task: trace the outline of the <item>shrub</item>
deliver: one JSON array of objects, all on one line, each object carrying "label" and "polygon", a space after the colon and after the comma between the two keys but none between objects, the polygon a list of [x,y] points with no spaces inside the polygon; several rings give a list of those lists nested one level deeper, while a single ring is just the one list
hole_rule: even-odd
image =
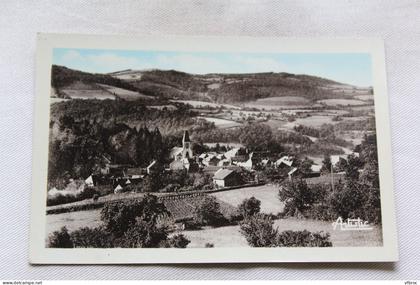
[{"label": "shrub", "polygon": [[285,202],[285,207],[284,214],[291,216],[295,216],[304,215],[305,210],[306,210],[315,203],[319,201],[323,201],[326,194],[326,187],[309,187],[304,179],[300,179],[296,181],[288,181],[283,184],[280,188],[279,193],[279,197],[280,201]]},{"label": "shrub", "polygon": [[272,218],[268,216],[263,214],[255,214],[257,215],[250,216],[240,223],[240,230],[247,240],[248,244],[254,247],[268,247],[272,246],[276,236],[278,232],[273,227],[273,223]]},{"label": "shrub", "polygon": [[331,247],[332,245],[329,233],[318,232],[312,233],[306,230],[302,231],[294,231],[288,230],[290,231],[284,231],[277,235],[275,241],[275,246],[282,247]]},{"label": "shrub", "polygon": [[198,223],[204,225],[217,226],[221,226],[227,223],[226,219],[221,212],[220,205],[217,201],[215,197],[211,196],[207,196],[195,207],[194,216],[194,220]]},{"label": "shrub", "polygon": [[187,230],[197,230],[201,229],[201,224],[199,223],[195,220],[188,220],[190,221],[185,221],[184,224],[184,229]]},{"label": "shrub", "polygon": [[108,248],[113,247],[112,238],[111,234],[107,232],[104,228],[100,227],[94,228],[84,227],[72,232],[71,232],[70,236],[73,243],[74,247],[89,248],[91,247],[96,248]]},{"label": "shrub", "polygon": [[145,197],[139,200],[111,202],[105,204],[101,212],[101,220],[104,222],[106,230],[117,236],[122,236],[130,227],[135,225],[136,221],[143,221],[147,223],[156,224],[157,219],[162,216],[171,214],[167,210],[163,203],[158,202],[157,196],[147,195]]},{"label": "shrub", "polygon": [[305,213],[305,217],[308,218],[318,220],[322,220],[326,221],[335,220],[337,217],[336,212],[332,211],[330,205],[318,204],[314,204],[313,206],[308,209]]},{"label": "shrub", "polygon": [[99,197],[99,196],[100,195],[97,194],[93,195],[92,199],[94,202],[98,201]]},{"label": "shrub", "polygon": [[205,248],[214,248],[214,244],[210,243],[206,243],[205,246]]},{"label": "shrub", "polygon": [[92,198],[95,194],[99,194],[98,193],[95,188],[91,187],[86,187],[80,192],[75,192],[75,194],[67,194],[61,195],[63,194],[57,194],[53,196],[48,196],[47,199],[47,206],[53,206],[63,204],[70,203],[83,200]]},{"label": "shrub", "polygon": [[333,245],[330,240],[330,236],[328,233],[318,232],[312,233],[306,230],[302,231],[286,231],[279,233],[278,230],[273,228],[273,222],[270,216],[260,214],[256,214],[256,215],[249,217],[242,222],[240,228],[241,233],[244,235],[249,245],[253,247],[329,247]]},{"label": "shrub", "polygon": [[119,247],[130,248],[146,248],[159,247],[162,242],[166,241],[168,233],[165,228],[159,228],[155,225],[149,222],[144,221],[138,221],[133,225],[130,226],[121,238],[117,239],[116,242]]},{"label": "shrub", "polygon": [[251,216],[260,212],[260,209],[261,201],[260,201],[254,197],[252,197],[248,199],[244,199],[242,203],[238,206],[240,212],[244,218]]},{"label": "shrub", "polygon": [[163,247],[178,248],[186,248],[187,246],[190,242],[183,234],[178,234],[173,236],[168,239],[163,243]]},{"label": "shrub", "polygon": [[59,231],[55,231],[51,234],[50,234],[48,238],[49,242],[48,243],[48,247],[53,248],[71,248],[73,247],[73,243],[66,227],[62,227]]}]

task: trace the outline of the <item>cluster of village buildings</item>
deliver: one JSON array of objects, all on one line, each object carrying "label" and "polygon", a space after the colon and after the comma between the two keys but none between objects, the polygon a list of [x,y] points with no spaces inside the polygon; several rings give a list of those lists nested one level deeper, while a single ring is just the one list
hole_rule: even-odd
[{"label": "cluster of village buildings", "polygon": [[[279,168],[286,168],[290,180],[297,173],[299,169],[295,166],[293,157],[285,155],[278,159],[274,160],[269,158],[269,153],[265,152],[248,152],[246,148],[235,147],[222,153],[211,151],[198,154],[194,154],[192,144],[188,131],[185,130],[182,141],[182,146],[175,147],[171,150],[169,159],[171,162],[167,165],[162,165],[155,160],[145,168],[138,167],[134,168],[127,165],[115,165],[109,164],[101,177],[107,181],[101,181],[101,178],[94,175],[89,176],[85,181],[86,185],[93,186],[100,182],[114,185],[114,193],[122,192],[124,187],[133,183],[138,183],[147,176],[157,172],[166,171],[175,171],[184,170],[190,173],[202,171],[212,176],[213,183],[216,188],[222,188],[236,186],[246,183],[250,183],[250,181],[244,181],[241,176],[242,171],[247,171],[252,173],[257,166]],[[320,176],[321,165],[313,164],[311,168],[312,172],[311,177]],[[347,155],[331,156],[331,161],[333,165],[337,164],[340,159],[346,159]]]}]

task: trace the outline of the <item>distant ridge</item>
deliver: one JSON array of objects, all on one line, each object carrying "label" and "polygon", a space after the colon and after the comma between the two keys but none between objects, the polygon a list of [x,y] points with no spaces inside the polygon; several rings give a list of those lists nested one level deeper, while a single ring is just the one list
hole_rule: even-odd
[{"label": "distant ridge", "polygon": [[161,70],[157,69],[141,70],[126,69],[105,74],[95,74],[70,69],[66,67],[54,65],[52,69],[52,85],[60,95],[60,90],[70,85],[76,81],[80,81],[86,84],[104,84],[158,98],[181,100],[198,100],[219,103],[236,103],[249,102],[264,98],[275,97],[297,96],[313,101],[325,99],[345,99],[361,93],[370,93],[372,88],[364,88],[338,82],[329,79],[303,74],[294,74],[283,72],[279,73],[269,72],[238,74],[230,74],[214,73],[202,75],[191,74],[175,70]]}]

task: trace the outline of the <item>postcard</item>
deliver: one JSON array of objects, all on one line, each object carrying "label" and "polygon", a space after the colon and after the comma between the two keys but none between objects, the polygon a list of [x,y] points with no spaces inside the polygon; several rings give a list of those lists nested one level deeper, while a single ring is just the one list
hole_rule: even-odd
[{"label": "postcard", "polygon": [[398,253],[393,192],[391,143],[383,41],[378,39],[307,39],[283,38],[150,36],[134,37],[116,36],[39,34],[37,52],[30,252],[30,262],[34,264],[180,263],[355,262],[390,262],[398,260]]}]

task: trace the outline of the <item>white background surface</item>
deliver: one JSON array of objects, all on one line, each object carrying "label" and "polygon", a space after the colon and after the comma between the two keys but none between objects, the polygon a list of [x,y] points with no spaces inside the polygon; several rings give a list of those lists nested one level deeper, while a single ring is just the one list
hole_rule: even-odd
[{"label": "white background surface", "polygon": [[[362,279],[409,279],[420,278],[420,205],[419,201],[420,181],[420,110],[420,2],[404,0],[398,1],[339,1],[333,0],[323,1],[173,1],[141,1],[137,0],[113,1],[105,0],[99,1],[12,1],[0,0],[0,180],[2,184],[0,195],[0,279],[112,279],[147,279],[189,278],[288,279],[298,278],[315,279],[339,279],[343,278]],[[394,264],[361,263],[357,264],[325,264],[209,265],[143,266],[139,265],[125,266],[29,266],[28,261],[29,216],[31,184],[32,131],[33,124],[35,40],[37,32],[107,34],[121,34],[133,36],[143,34],[261,36],[316,37],[383,37],[385,41],[392,136],[395,189],[400,250],[400,261]]]}]

